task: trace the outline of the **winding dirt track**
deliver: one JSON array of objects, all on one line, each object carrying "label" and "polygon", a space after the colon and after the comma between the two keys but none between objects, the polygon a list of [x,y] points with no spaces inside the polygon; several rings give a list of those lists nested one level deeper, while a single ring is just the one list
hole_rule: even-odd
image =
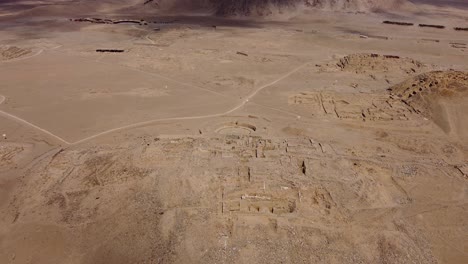
[{"label": "winding dirt track", "polygon": [[[0,110],[0,115],[31,127],[57,140],[68,145],[72,144],[71,143],[56,135],[34,124],[14,115],[8,113],[4,111]],[[0,104],[2,104],[6,99],[4,96],[0,95]]]},{"label": "winding dirt track", "polygon": [[306,66],[308,63],[303,64],[289,72],[283,75],[279,78],[272,82],[260,87],[255,90],[250,94],[240,103],[231,109],[224,112],[213,114],[208,115],[192,116],[179,117],[169,118],[156,119],[137,123],[108,130],[72,143],[70,145],[76,145],[104,135],[109,134],[114,132],[138,127],[148,125],[159,122],[168,121],[191,120],[218,117],[222,116],[227,115],[241,108],[249,102],[249,99],[253,98],[258,92],[279,82],[293,74],[301,69]]},{"label": "winding dirt track", "polygon": [[[246,97],[238,104],[232,108],[224,112],[207,115],[192,116],[188,116],[168,118],[155,119],[136,123],[111,129],[85,138],[74,142],[70,142],[28,121],[4,111],[0,110],[0,115],[26,125],[31,127],[59,141],[64,144],[69,145],[77,145],[86,142],[104,135],[110,134],[115,132],[138,127],[149,125],[160,122],[168,121],[191,120],[210,118],[223,116],[232,113],[246,105],[250,99],[257,95],[260,91],[264,89],[274,85],[290,76],[304,67],[310,63],[308,62],[297,67],[292,70],[281,76],[277,79],[256,89],[252,92]],[[0,104],[2,104],[6,99],[4,95],[0,95]],[[153,74],[147,73],[155,76],[162,77],[157,74]]]}]

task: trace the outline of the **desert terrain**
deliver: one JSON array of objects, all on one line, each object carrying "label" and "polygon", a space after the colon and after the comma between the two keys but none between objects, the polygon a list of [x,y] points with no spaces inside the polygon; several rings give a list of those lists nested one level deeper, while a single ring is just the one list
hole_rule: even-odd
[{"label": "desert terrain", "polygon": [[351,4],[319,5],[320,1],[308,1],[303,5],[265,5],[245,6],[209,5],[209,1],[172,3],[168,1],[69,0],[19,1],[0,1],[0,264],[33,263],[463,263],[468,263],[468,3],[464,0],[438,1],[374,1],[352,0]]}]

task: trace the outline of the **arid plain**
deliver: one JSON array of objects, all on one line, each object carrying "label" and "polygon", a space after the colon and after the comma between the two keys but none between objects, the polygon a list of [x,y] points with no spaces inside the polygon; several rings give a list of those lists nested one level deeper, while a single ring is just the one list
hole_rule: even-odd
[{"label": "arid plain", "polygon": [[[197,13],[168,15],[145,7],[142,1],[129,1],[128,6],[116,5],[114,0],[99,5],[91,1],[6,1],[0,5],[0,199],[0,263],[468,263],[468,72],[468,31],[453,29],[468,27],[468,8],[462,5],[415,4],[411,8],[389,12],[361,12],[312,10],[262,17],[215,17]],[[414,24],[405,26],[382,23],[394,20]],[[85,18],[98,18],[121,23],[105,23]],[[418,24],[442,25],[446,28],[422,27]],[[124,52],[100,52],[96,50],[120,50]]]}]

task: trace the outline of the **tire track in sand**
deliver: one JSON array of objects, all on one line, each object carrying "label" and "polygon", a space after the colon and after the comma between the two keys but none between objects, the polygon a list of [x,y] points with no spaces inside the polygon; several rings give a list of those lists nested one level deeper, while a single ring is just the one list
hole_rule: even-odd
[{"label": "tire track in sand", "polygon": [[150,120],[132,124],[116,128],[93,135],[72,143],[71,145],[76,145],[104,135],[119,131],[148,125],[159,122],[169,121],[192,120],[202,119],[209,118],[218,117],[222,116],[227,115],[241,108],[248,103],[251,98],[252,98],[262,90],[268,87],[272,86],[286,78],[290,76],[304,67],[309,63],[303,64],[289,72],[283,75],[279,78],[267,84],[260,87],[255,90],[250,94],[240,103],[236,106],[229,110],[221,113],[207,115],[193,116],[182,117],[166,118]]},{"label": "tire track in sand", "polygon": [[[2,110],[0,110],[0,115],[9,119],[13,120],[17,122],[33,128],[65,144],[70,145],[73,144],[56,135],[28,121],[16,116],[6,112]],[[0,95],[0,105],[6,100],[6,96]]]},{"label": "tire track in sand", "polygon": [[[125,130],[149,125],[160,122],[170,121],[193,120],[217,117],[225,116],[234,112],[246,105],[249,101],[251,99],[257,95],[261,91],[276,84],[292,75],[303,68],[309,64],[309,61],[284,74],[277,79],[264,85],[259,87],[253,91],[238,104],[232,108],[224,112],[206,115],[165,118],[155,119],[136,123],[115,128],[90,136],[74,142],[70,142],[28,121],[4,111],[0,110],[0,115],[16,121],[20,123],[24,124],[37,130],[59,141],[64,144],[72,146],[89,141],[96,138],[116,132]],[[7,99],[4,96],[0,95],[0,105]]]}]

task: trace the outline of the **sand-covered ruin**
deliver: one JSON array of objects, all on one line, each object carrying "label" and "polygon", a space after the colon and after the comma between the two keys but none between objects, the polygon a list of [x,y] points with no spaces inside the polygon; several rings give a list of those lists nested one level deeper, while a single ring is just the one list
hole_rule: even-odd
[{"label": "sand-covered ruin", "polygon": [[368,0],[336,1],[155,1],[135,0],[71,1],[50,0],[44,1],[1,1],[0,10],[0,264],[33,263],[337,263],[468,263],[467,235],[468,127],[468,33],[462,29],[468,27],[468,8],[463,0],[372,1]]}]

